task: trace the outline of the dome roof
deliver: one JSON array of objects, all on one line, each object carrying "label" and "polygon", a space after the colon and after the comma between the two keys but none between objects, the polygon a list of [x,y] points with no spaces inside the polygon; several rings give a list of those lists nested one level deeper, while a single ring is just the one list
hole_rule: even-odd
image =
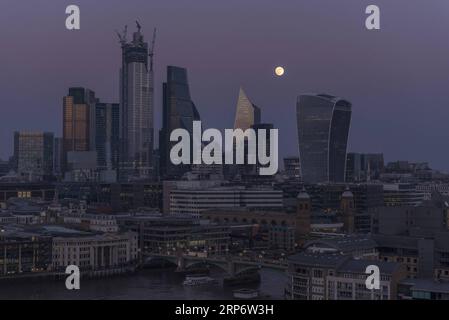
[{"label": "dome roof", "polygon": [[353,194],[348,187],[347,187],[345,191],[343,192],[342,197],[345,198],[353,198],[354,196]]},{"label": "dome roof", "polygon": [[299,194],[298,193],[297,199],[306,200],[310,200],[310,196],[309,195],[306,191],[304,187]]}]

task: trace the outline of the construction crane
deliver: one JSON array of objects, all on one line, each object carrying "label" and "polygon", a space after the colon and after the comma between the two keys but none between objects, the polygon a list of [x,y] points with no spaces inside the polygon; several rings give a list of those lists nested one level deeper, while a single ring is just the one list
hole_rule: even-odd
[{"label": "construction crane", "polygon": [[122,33],[119,33],[117,30],[116,33],[119,39],[119,41],[122,46],[126,44],[127,38],[127,26],[126,24]]},{"label": "construction crane", "polygon": [[150,64],[150,69],[152,72],[153,68],[153,61],[155,45],[156,35],[156,28],[154,28],[152,42],[151,41],[151,46],[149,50]]}]

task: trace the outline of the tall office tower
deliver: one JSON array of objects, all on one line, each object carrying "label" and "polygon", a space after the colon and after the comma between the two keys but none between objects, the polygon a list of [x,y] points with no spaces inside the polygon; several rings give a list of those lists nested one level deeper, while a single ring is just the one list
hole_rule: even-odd
[{"label": "tall office tower", "polygon": [[239,129],[246,130],[250,128],[254,125],[259,124],[261,120],[261,113],[259,108],[251,102],[245,93],[242,88],[240,88],[238,100],[234,125],[234,129]]},{"label": "tall office tower", "polygon": [[62,177],[63,171],[63,138],[59,137],[55,137],[54,139],[53,156],[53,172],[56,177]]},{"label": "tall office tower", "polygon": [[93,117],[96,100],[94,92],[88,89],[78,87],[74,88],[69,88],[69,94],[63,98],[63,171],[67,171],[67,157],[69,152],[87,152],[93,150],[94,144],[92,140],[94,128],[91,118]]},{"label": "tall office tower", "polygon": [[15,132],[14,137],[14,157],[17,162],[17,170],[19,175],[29,178],[31,180],[42,180],[53,175],[53,142],[54,138],[53,133],[33,132]]},{"label": "tall office tower", "polygon": [[163,85],[163,124],[160,133],[160,162],[161,176],[164,178],[173,178],[182,176],[186,172],[190,170],[190,165],[174,165],[170,159],[170,153],[171,147],[177,142],[170,142],[170,135],[173,130],[180,128],[187,130],[192,138],[193,134],[193,121],[200,121],[200,116],[196,107],[191,98],[188,81],[187,70],[176,66],[167,66],[167,80]]},{"label": "tall office tower", "polygon": [[97,158],[97,167],[102,170],[116,170],[118,166],[120,145],[119,144],[120,120],[120,109],[119,104],[113,103],[99,103],[96,104],[95,113],[95,143]]},{"label": "tall office tower", "polygon": [[302,95],[298,97],[297,106],[297,116],[298,136],[302,178],[305,183],[336,182],[345,182],[345,170],[347,145],[351,116],[351,112],[352,106],[350,102],[333,96],[322,94],[317,95]]},{"label": "tall office tower", "polygon": [[152,173],[152,159],[154,134],[153,123],[153,97],[154,93],[153,84],[152,49],[149,50],[148,43],[144,42],[144,38],[142,34],[140,25],[137,22],[137,31],[133,33],[133,38],[131,42],[127,42],[126,33],[119,36],[122,50],[122,64],[120,72],[120,137],[121,141],[120,164],[120,180],[147,179]]},{"label": "tall office tower", "polygon": [[[235,119],[234,124],[234,129],[240,129],[244,131],[260,124],[261,120],[261,112],[259,108],[250,101],[243,89],[240,87],[238,100],[237,102]],[[228,165],[228,171],[233,175],[237,175],[243,176],[248,175],[252,175],[256,174],[256,166],[248,164],[249,149],[248,148],[248,141],[246,138],[244,141],[245,157],[245,164],[239,165]],[[237,145],[235,140],[233,144],[234,148],[234,160],[236,156],[236,151]]]}]

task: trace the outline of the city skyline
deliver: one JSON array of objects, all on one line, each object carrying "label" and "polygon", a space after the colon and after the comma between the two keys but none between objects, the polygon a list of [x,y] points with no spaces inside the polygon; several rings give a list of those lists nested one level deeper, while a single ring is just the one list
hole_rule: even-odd
[{"label": "city skyline", "polygon": [[[447,137],[444,120],[447,116],[447,76],[449,72],[448,45],[440,42],[447,24],[442,13],[449,5],[441,0],[425,6],[416,1],[409,3],[404,13],[402,2],[392,3],[380,0],[378,4],[383,12],[383,29],[369,34],[363,27],[363,13],[366,3],[347,1],[337,5],[329,1],[295,4],[288,2],[277,8],[266,2],[260,2],[251,27],[244,22],[254,2],[236,3],[242,10],[231,16],[232,3],[226,6],[199,1],[189,6],[179,4],[175,9],[185,14],[176,14],[177,28],[173,29],[166,18],[176,10],[161,3],[149,4],[137,0],[135,8],[122,11],[124,4],[115,1],[109,13],[86,1],[78,1],[82,11],[82,26],[80,32],[67,32],[62,23],[64,5],[46,1],[32,13],[23,2],[1,12],[9,17],[2,20],[1,28],[6,21],[11,32],[2,34],[2,42],[17,46],[14,56],[4,51],[0,55],[5,64],[5,71],[0,78],[5,108],[0,134],[0,157],[4,159],[12,155],[13,132],[17,130],[51,131],[60,136],[61,98],[69,87],[82,86],[91,88],[106,101],[117,102],[119,98],[118,70],[120,63],[120,51],[114,31],[127,23],[130,28],[136,18],[142,23],[143,33],[149,38],[154,27],[158,28],[158,40],[155,55],[155,130],[159,129],[161,121],[163,73],[166,65],[181,65],[190,71],[192,96],[207,127],[223,128],[232,126],[235,101],[239,86],[243,86],[256,104],[264,106],[264,122],[272,122],[281,129],[280,136],[292,139],[281,139],[280,156],[297,155],[296,125],[294,120],[295,100],[303,92],[326,92],[348,98],[357,108],[353,116],[348,148],[350,152],[384,152],[387,161],[405,159],[430,162],[432,167],[448,171],[449,155],[443,152]],[[274,77],[273,70],[276,65],[284,65],[286,73],[283,77]],[[56,45],[50,45],[33,39],[44,35]],[[40,111],[30,117],[24,115],[32,112],[32,106]],[[99,55],[83,48],[94,46]],[[232,32],[229,23],[241,31],[237,34]],[[418,23],[413,21],[426,21],[432,17],[432,24]],[[18,60],[27,59],[27,64],[18,64]],[[203,28],[205,22],[211,25],[207,30]],[[13,20],[20,12],[21,19]],[[265,26],[266,17],[272,17]]]}]

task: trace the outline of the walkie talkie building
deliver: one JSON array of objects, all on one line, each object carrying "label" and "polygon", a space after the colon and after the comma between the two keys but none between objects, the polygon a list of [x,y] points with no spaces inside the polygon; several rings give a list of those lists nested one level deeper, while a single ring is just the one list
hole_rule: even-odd
[{"label": "walkie talkie building", "polygon": [[351,112],[352,106],[350,102],[340,98],[323,94],[316,95],[302,95],[298,97],[297,104],[297,121],[300,159],[302,180],[306,183],[339,182],[345,182],[345,172],[347,145],[351,116]]}]

